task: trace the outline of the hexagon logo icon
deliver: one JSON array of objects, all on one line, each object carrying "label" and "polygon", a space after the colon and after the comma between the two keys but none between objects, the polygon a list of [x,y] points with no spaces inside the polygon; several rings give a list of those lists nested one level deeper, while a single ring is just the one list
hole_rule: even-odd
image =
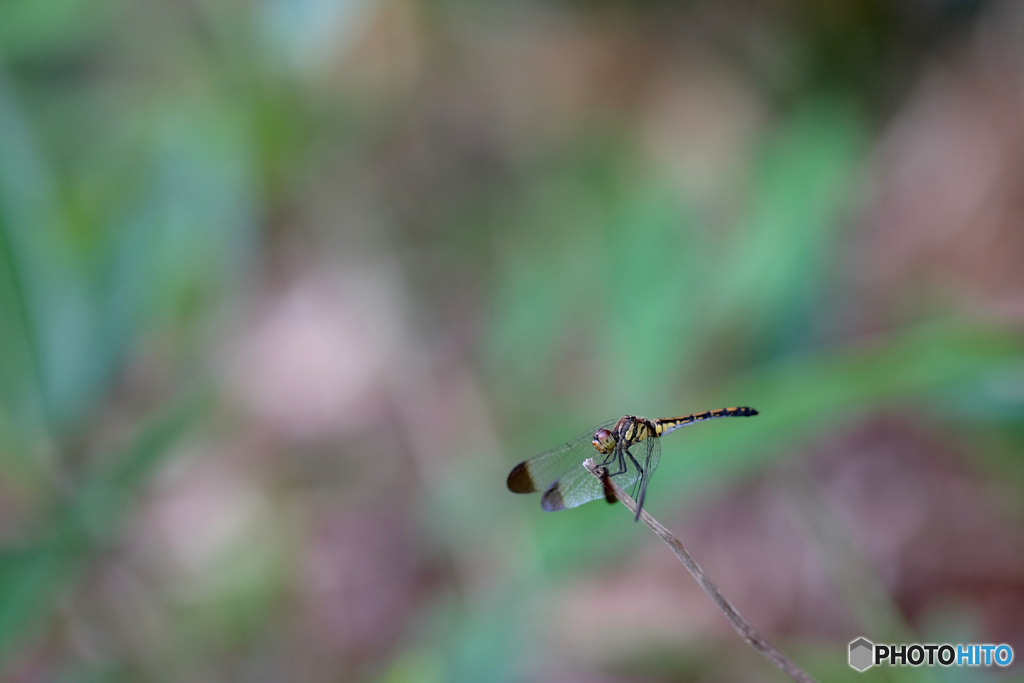
[{"label": "hexagon logo icon", "polygon": [[862,672],[873,666],[873,643],[862,637],[859,638],[849,643],[849,665],[853,668]]}]

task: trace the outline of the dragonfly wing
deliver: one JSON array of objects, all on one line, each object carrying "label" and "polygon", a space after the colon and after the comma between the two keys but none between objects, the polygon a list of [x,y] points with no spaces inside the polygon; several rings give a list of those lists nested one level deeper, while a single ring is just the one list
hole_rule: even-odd
[{"label": "dragonfly wing", "polygon": [[[637,519],[643,506],[648,485],[660,461],[660,438],[649,438],[629,450],[643,469],[642,476],[633,476],[636,482],[631,495],[637,502]],[[635,471],[636,465],[630,460],[629,465]]]},{"label": "dragonfly wing", "polygon": [[[588,502],[607,497],[602,482],[585,470],[581,465],[577,465],[575,470],[571,470],[550,485],[542,498],[542,509],[552,511],[572,508]],[[626,467],[623,472],[618,460],[621,448],[604,463],[618,485],[625,488],[635,483],[634,492],[644,490],[650,473],[657,465],[660,453],[660,445],[655,437],[630,447],[629,453],[621,452],[622,461]],[[629,456],[631,453],[643,469],[643,477],[637,466]]]},{"label": "dragonfly wing", "polygon": [[594,500],[605,498],[604,488],[600,480],[589,473],[582,465],[582,460],[577,467],[579,471],[567,473],[562,477],[552,483],[544,493],[541,502],[542,508],[546,511],[554,511],[572,508]]},{"label": "dragonfly wing", "polygon": [[577,470],[590,476],[582,467],[583,461],[589,457],[599,457],[599,453],[594,449],[591,443],[595,431],[613,426],[617,420],[610,420],[596,426],[562,445],[535,456],[516,465],[508,476],[507,485],[510,490],[516,493],[529,493],[548,490],[552,484],[561,478],[574,475]]}]

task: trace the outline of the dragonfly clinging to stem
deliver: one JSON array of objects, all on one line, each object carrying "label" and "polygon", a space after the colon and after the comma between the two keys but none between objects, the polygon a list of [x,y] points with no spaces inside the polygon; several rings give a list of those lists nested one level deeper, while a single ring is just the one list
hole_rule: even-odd
[{"label": "dragonfly clinging to stem", "polygon": [[638,520],[645,499],[647,487],[660,459],[660,437],[684,426],[714,418],[755,416],[759,411],[749,407],[730,407],[679,417],[656,419],[628,416],[606,422],[558,447],[535,456],[516,465],[509,474],[507,481],[508,488],[515,493],[530,493],[543,490],[541,505],[546,512],[567,509],[607,496],[606,489],[598,479],[587,472],[581,465],[592,448],[605,457],[598,463],[607,468],[609,477],[615,477],[622,488],[634,484],[634,497],[638,504],[636,515]]}]

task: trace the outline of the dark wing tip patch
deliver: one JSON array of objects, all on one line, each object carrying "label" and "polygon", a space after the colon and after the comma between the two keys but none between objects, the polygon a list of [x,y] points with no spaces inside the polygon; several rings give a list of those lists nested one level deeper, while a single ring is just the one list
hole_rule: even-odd
[{"label": "dark wing tip patch", "polygon": [[507,485],[510,491],[517,493],[532,493],[538,490],[534,481],[528,470],[526,461],[523,461],[514,467],[508,476],[507,481]]},{"label": "dark wing tip patch", "polygon": [[560,489],[559,482],[555,481],[544,493],[541,500],[541,506],[544,511],[557,511],[566,509],[565,503]]}]

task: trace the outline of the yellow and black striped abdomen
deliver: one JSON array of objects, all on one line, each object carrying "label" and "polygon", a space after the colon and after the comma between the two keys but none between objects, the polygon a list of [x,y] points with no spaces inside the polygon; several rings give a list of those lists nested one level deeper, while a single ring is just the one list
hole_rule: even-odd
[{"label": "yellow and black striped abdomen", "polygon": [[658,419],[652,421],[658,436],[662,436],[684,426],[701,421],[724,417],[738,417],[753,416],[758,414],[758,410],[748,407],[729,407],[680,417]]}]

